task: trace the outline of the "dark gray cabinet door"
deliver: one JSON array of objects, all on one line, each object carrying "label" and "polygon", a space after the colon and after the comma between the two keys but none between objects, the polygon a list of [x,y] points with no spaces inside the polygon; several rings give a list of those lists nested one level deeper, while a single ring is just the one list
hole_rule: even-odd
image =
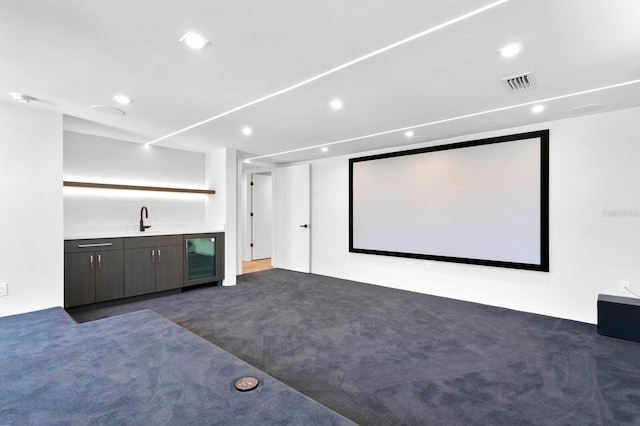
[{"label": "dark gray cabinet door", "polygon": [[94,253],[66,253],[64,259],[64,272],[65,280],[64,303],[65,307],[70,307],[93,303],[95,300],[95,274],[94,272],[96,259]]},{"label": "dark gray cabinet door", "polygon": [[155,282],[156,276],[155,272],[156,262],[156,249],[152,248],[139,248],[135,249],[125,249],[124,254],[124,296],[128,297],[155,292]]},{"label": "dark gray cabinet door", "polygon": [[95,302],[99,302],[117,299],[124,297],[124,260],[123,262],[124,255],[122,249],[117,251],[104,251],[95,253],[95,271],[96,275],[95,286]]},{"label": "dark gray cabinet door", "polygon": [[182,245],[172,246],[156,247],[156,291],[161,291],[181,288],[183,284],[183,274]]}]

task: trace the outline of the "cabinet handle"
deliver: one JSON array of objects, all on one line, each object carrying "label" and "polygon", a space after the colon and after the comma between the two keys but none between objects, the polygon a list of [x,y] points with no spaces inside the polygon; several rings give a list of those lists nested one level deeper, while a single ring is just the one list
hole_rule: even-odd
[{"label": "cabinet handle", "polygon": [[82,248],[101,247],[105,247],[112,246],[112,243],[97,243],[93,244],[78,244],[78,248]]},{"label": "cabinet handle", "polygon": [[158,249],[158,256],[157,263],[161,263],[161,249]]},{"label": "cabinet handle", "polygon": [[155,263],[155,250],[152,250],[151,253],[151,263]]},{"label": "cabinet handle", "polygon": [[100,270],[101,270],[101,254],[97,254],[97,264],[98,262],[97,269]]},{"label": "cabinet handle", "polygon": [[94,257],[92,254],[90,257],[90,271],[93,271],[94,269]]},{"label": "cabinet handle", "polygon": [[189,259],[188,257],[189,245],[189,240],[187,239],[185,239],[185,263],[188,263]]}]

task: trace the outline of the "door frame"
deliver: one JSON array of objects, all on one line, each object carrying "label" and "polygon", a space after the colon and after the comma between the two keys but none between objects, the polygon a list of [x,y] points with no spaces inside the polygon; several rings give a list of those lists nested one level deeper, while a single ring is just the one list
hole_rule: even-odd
[{"label": "door frame", "polygon": [[[276,224],[278,207],[276,201],[277,192],[276,173],[277,165],[268,165],[265,163],[258,165],[253,165],[240,160],[239,162],[241,169],[240,177],[241,181],[237,186],[240,192],[238,199],[239,200],[238,213],[238,238],[241,254],[239,257],[239,264],[237,275],[242,275],[242,261],[246,261],[251,260],[250,241],[251,237],[250,208],[250,199],[251,195],[250,186],[250,175],[256,173],[270,172],[272,179],[272,206],[271,245],[272,264],[274,264],[277,256],[276,237]],[[312,272],[311,261],[313,255],[312,251],[311,230],[310,231],[310,245],[309,249],[310,255],[309,264],[309,268]],[[310,206],[310,220],[312,220],[313,210]],[[299,164],[287,164],[279,167],[293,166]],[[308,164],[311,168],[311,163],[298,163],[301,164]],[[312,191],[312,187],[311,182],[309,190]],[[313,179],[310,174],[310,182]]]},{"label": "door frame", "polygon": [[[273,173],[269,172],[253,172],[248,175],[249,179],[248,213],[249,226],[250,260],[256,260],[263,259],[272,257],[272,246],[271,242],[273,238]],[[263,228],[262,226],[258,227],[259,232],[263,232],[268,233],[269,240],[268,256],[258,257],[255,256],[256,230],[256,202],[256,186],[255,184],[257,176],[268,177],[270,197],[264,197],[265,201],[270,198],[269,203],[268,215],[271,216],[271,221]],[[266,251],[266,246],[261,248]],[[260,213],[265,213],[265,211],[261,211]]]},{"label": "door frame", "polygon": [[[276,210],[274,184],[276,167],[253,167],[249,164],[242,162],[242,181],[239,186],[242,190],[241,196],[239,197],[240,203],[238,210],[238,224],[241,235],[241,254],[242,252],[241,261],[251,261],[251,219],[250,215],[251,211],[251,174],[270,172],[272,179],[272,222],[270,231],[272,236],[271,241],[271,249],[272,257],[275,250],[275,242],[273,237],[275,232],[275,223],[274,219]],[[242,274],[241,266],[238,271],[238,275]]]}]

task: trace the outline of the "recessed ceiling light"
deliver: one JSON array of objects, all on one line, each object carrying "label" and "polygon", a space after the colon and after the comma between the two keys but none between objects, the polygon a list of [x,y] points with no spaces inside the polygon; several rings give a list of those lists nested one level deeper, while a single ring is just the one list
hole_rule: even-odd
[{"label": "recessed ceiling light", "polygon": [[500,6],[511,0],[496,0],[489,4],[461,15],[395,42],[334,67],[318,74],[279,90],[248,102],[193,124],[147,142],[150,145],[177,135],[252,106],[265,101],[284,94],[309,84],[333,74],[391,50],[449,27]]},{"label": "recessed ceiling light", "polygon": [[126,114],[124,111],[117,108],[101,105],[94,105],[90,106],[91,111],[92,110],[103,114],[111,116],[123,116]]},{"label": "recessed ceiling light", "polygon": [[411,130],[407,130],[404,134],[407,138],[409,138],[413,137],[415,133]]},{"label": "recessed ceiling light", "polygon": [[245,135],[251,135],[253,131],[252,130],[250,127],[245,127],[241,129],[241,132]]},{"label": "recessed ceiling light", "polygon": [[543,105],[536,105],[532,107],[531,110],[533,113],[538,114],[545,110],[545,106]]},{"label": "recessed ceiling light", "polygon": [[343,107],[343,103],[341,100],[337,99],[334,100],[329,103],[329,104],[332,109],[337,110],[341,109]]},{"label": "recessed ceiling light", "polygon": [[522,44],[518,43],[514,43],[506,46],[498,50],[502,56],[502,57],[507,58],[513,57],[519,54],[522,50]]},{"label": "recessed ceiling light", "polygon": [[322,146],[321,151],[325,153],[329,151],[329,148],[325,146],[326,147],[323,147]]},{"label": "recessed ceiling light", "polygon": [[125,95],[120,94],[113,96],[113,100],[118,103],[123,105],[127,105],[131,103],[133,100]]},{"label": "recessed ceiling light", "polygon": [[600,104],[594,104],[586,104],[582,105],[569,109],[569,112],[573,114],[581,114],[592,113],[596,111],[600,110],[604,108],[604,105]]},{"label": "recessed ceiling light", "polygon": [[25,103],[26,103],[30,102],[33,98],[27,95],[13,92],[15,93],[11,93],[12,99],[18,102]]},{"label": "recessed ceiling light", "polygon": [[206,45],[211,42],[198,34],[192,32],[188,32],[179,40],[186,44],[190,47],[196,49],[201,49]]},{"label": "recessed ceiling light", "polygon": [[[509,105],[492,109],[479,111],[472,113],[442,119],[412,126],[415,128],[419,128],[467,119],[486,115],[525,107],[538,104],[551,102],[609,90],[634,85],[640,85],[640,78],[605,86],[579,91],[522,103]],[[396,133],[406,129],[404,128],[397,128],[388,130],[352,137],[323,144],[322,146],[343,144],[346,143]],[[272,153],[250,158],[253,160],[268,158],[319,148],[321,145],[314,145],[285,151]]]}]

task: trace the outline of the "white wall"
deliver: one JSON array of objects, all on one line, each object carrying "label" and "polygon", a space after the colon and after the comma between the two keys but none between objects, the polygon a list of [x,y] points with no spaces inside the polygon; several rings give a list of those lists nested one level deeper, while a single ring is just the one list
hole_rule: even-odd
[{"label": "white wall", "polygon": [[238,237],[237,222],[237,209],[236,205],[237,195],[237,166],[236,151],[232,149],[218,149],[206,154],[206,181],[209,186],[216,189],[216,195],[207,201],[207,224],[211,229],[225,230],[225,278],[222,285],[229,286],[236,284],[236,275],[242,270],[238,268],[237,241]]},{"label": "white wall", "polygon": [[[201,189],[206,187],[205,176],[205,154],[132,143],[71,132],[64,132],[64,179],[70,181],[83,181],[105,183],[192,188]],[[206,228],[207,201],[220,195],[160,193],[156,192],[80,189],[66,187],[64,191],[64,213],[65,235],[69,237],[95,232],[104,233],[123,231],[136,232],[139,228],[141,206],[148,206],[149,216],[144,223],[153,227],[148,231],[169,232],[200,232],[222,228]],[[223,187],[224,181],[217,183]]]},{"label": "white wall", "polygon": [[226,149],[219,149],[207,153],[205,159],[205,178],[207,188],[216,189],[216,195],[206,198],[206,218],[207,228],[217,230],[224,230],[226,223],[226,199],[227,195],[226,178]]},{"label": "white wall", "polygon": [[[546,128],[550,129],[550,273],[348,253],[348,156],[313,161],[312,198],[312,273],[321,274],[414,291],[592,323],[597,321],[596,301],[598,293],[619,294],[619,280],[630,280],[640,294],[640,168],[637,163],[640,156],[640,108],[626,110],[486,133],[413,146],[437,145]],[[370,151],[353,157],[374,153]]]},{"label": "white wall", "polygon": [[0,297],[0,316],[13,314],[63,305],[63,222],[62,191],[62,115],[35,110],[29,106],[0,105],[0,236],[0,282],[9,282],[9,296]]},{"label": "white wall", "polygon": [[228,286],[236,285],[236,276],[242,272],[241,255],[241,247],[238,243],[239,238],[238,227],[238,198],[240,189],[238,185],[241,175],[241,167],[237,166],[239,162],[237,150],[229,148],[225,149],[226,157],[226,214],[225,237],[225,277],[223,285]]}]

